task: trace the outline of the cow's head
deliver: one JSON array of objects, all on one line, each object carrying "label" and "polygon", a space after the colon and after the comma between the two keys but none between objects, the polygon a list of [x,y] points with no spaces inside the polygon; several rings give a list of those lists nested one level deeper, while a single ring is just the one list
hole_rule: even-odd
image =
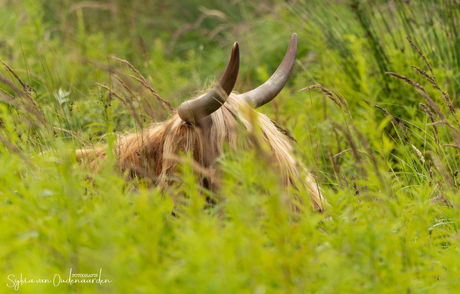
[{"label": "cow's head", "polygon": [[[310,192],[313,206],[318,210],[322,210],[324,200],[311,175],[307,175],[305,179],[300,179],[302,172],[306,167],[293,156],[293,150],[290,140],[282,129],[271,121],[268,117],[256,111],[255,109],[273,100],[283,88],[290,76],[295,62],[297,49],[297,35],[293,33],[286,55],[276,71],[264,84],[248,92],[240,94],[232,93],[238,75],[239,65],[239,47],[237,42],[233,46],[230,61],[224,73],[215,87],[205,94],[197,98],[183,102],[179,107],[177,113],[170,120],[154,125],[140,134],[136,133],[123,136],[118,140],[116,152],[122,169],[129,170],[133,175],[155,178],[156,184],[161,186],[170,184],[173,175],[176,171],[178,153],[191,153],[195,161],[202,167],[206,169],[214,165],[216,158],[223,153],[223,148],[226,143],[234,149],[243,148],[248,149],[254,147],[254,142],[247,138],[238,138],[238,129],[252,131],[256,122],[263,133],[261,141],[269,147],[274,167],[278,169],[285,185],[295,185],[300,181],[304,183]],[[96,162],[98,158],[105,157],[105,148],[100,148],[95,151],[82,150],[76,154],[81,158],[88,156],[89,161]],[[208,188],[212,188],[212,182],[204,176],[201,183]]]}]

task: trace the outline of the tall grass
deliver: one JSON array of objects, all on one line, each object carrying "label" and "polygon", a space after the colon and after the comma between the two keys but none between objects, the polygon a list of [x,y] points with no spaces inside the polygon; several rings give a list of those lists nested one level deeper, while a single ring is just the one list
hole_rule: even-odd
[{"label": "tall grass", "polygon": [[[100,273],[110,284],[22,284],[18,291],[25,293],[236,293],[453,293],[459,286],[458,232],[460,127],[458,123],[459,65],[458,4],[454,1],[323,1],[271,2],[185,1],[171,2],[115,1],[102,2],[52,1],[0,1],[0,58],[3,62],[0,72],[0,244],[2,292],[13,291],[8,275],[30,279],[67,279],[71,268],[73,273]],[[296,156],[310,167],[330,204],[323,214],[305,207],[300,214],[292,212],[284,200],[293,193],[285,190],[263,157],[255,151],[227,151],[220,160],[220,191],[214,195],[196,184],[197,174],[187,156],[181,162],[182,185],[165,191],[150,187],[149,179],[130,181],[118,168],[111,151],[98,172],[76,163],[74,149],[107,143],[110,150],[118,134],[147,128],[150,123],[168,118],[171,108],[210,85],[224,67],[231,43],[240,41],[242,59],[237,91],[244,92],[264,81],[282,60],[291,32],[299,33],[298,61],[286,90],[261,110],[296,138]],[[206,196],[216,199],[215,205],[209,205]]]}]

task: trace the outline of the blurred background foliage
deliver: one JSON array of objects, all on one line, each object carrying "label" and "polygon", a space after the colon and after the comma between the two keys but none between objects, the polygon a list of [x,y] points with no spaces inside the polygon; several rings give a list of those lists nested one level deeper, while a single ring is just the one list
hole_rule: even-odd
[{"label": "blurred background foliage", "polygon": [[[99,117],[87,115],[96,112],[89,96],[101,95],[94,83],[113,84],[104,70],[83,61],[89,61],[104,65],[117,63],[110,56],[126,59],[148,77],[154,89],[175,106],[209,86],[225,67],[231,46],[235,40],[241,44],[242,64],[236,90],[242,93],[264,82],[277,67],[284,54],[290,36],[294,31],[299,34],[298,64],[289,85],[292,92],[315,83],[334,88],[347,98],[355,117],[373,117],[375,112],[363,98],[384,105],[392,115],[409,120],[416,116],[420,97],[410,88],[384,73],[395,72],[420,81],[418,74],[409,65],[423,66],[418,55],[404,37],[408,34],[426,55],[442,85],[456,102],[460,87],[458,76],[460,64],[459,12],[457,1],[271,1],[212,1],[206,2],[182,1],[92,1],[4,1],[2,2],[1,19],[0,53],[3,60],[26,78],[31,87],[41,94],[37,99],[46,104],[56,102],[52,96],[61,89],[69,95],[63,104],[76,103],[73,122],[65,121],[71,129],[84,128]],[[324,119],[332,110],[330,105],[317,107],[313,104],[320,125],[329,123]],[[288,101],[282,97],[275,102],[275,106],[303,101],[306,97],[303,93],[290,96]],[[121,116],[116,125],[119,132],[134,124],[134,119]],[[282,120],[299,118],[296,112]],[[374,120],[379,121],[383,117],[379,112]],[[280,106],[278,111],[293,111]],[[93,135],[102,135],[95,127]],[[314,103],[321,99],[313,98]]]},{"label": "blurred background foliage", "polygon": [[[48,125],[38,125],[32,112],[17,107],[6,98],[19,96],[10,84],[1,81],[0,126],[2,143],[0,150],[1,243],[1,280],[9,273],[38,277],[67,274],[68,269],[93,272],[101,267],[114,282],[106,287],[30,285],[21,286],[22,292],[39,293],[86,292],[181,293],[247,292],[252,293],[351,293],[362,292],[451,293],[459,286],[458,247],[458,166],[457,117],[460,89],[460,5],[458,0],[396,1],[345,0],[239,1],[194,0],[180,1],[135,0],[75,1],[0,0],[0,57],[27,85],[27,91],[36,102]],[[190,166],[184,165],[184,193],[189,196],[179,210],[184,214],[174,218],[170,212],[178,204],[155,189],[145,189],[143,183],[132,183],[113,171],[113,157],[101,174],[93,174],[76,164],[70,150],[83,147],[83,142],[113,143],[115,133],[120,134],[140,128],[130,111],[98,84],[123,92],[108,71],[130,76],[131,69],[111,56],[127,60],[145,76],[156,92],[174,107],[210,87],[225,69],[233,42],[240,43],[241,63],[236,91],[245,92],[266,81],[280,64],[293,32],[299,35],[297,62],[287,86],[274,101],[260,109],[297,138],[296,155],[313,171],[331,206],[323,215],[308,210],[295,217],[275,199],[286,192],[275,184],[276,178],[252,152],[240,151],[222,162],[225,202],[206,210]],[[421,103],[428,104],[417,89],[386,72],[398,73],[423,86],[455,130],[441,123],[437,136]],[[152,104],[157,122],[169,117],[150,93],[140,86],[135,92]],[[346,105],[335,102],[318,90],[298,91],[317,83],[346,100]],[[412,65],[435,77],[441,89],[448,92],[453,111],[441,94]],[[145,124],[152,122],[143,99],[133,104]],[[2,65],[0,74],[17,87],[22,87],[8,69]],[[433,72],[407,40],[406,35],[416,44],[431,66]],[[347,149],[357,150],[336,156]]]}]

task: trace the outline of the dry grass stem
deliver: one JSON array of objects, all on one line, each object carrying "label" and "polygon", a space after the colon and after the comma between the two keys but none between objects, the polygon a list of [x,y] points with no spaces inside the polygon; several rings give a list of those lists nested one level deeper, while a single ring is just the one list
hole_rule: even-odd
[{"label": "dry grass stem", "polygon": [[431,179],[432,181],[433,179],[433,173],[432,168],[433,164],[431,160],[429,163],[429,175]]},{"label": "dry grass stem", "polygon": [[329,146],[329,155],[333,166],[334,172],[338,180],[339,187],[342,188],[343,188],[342,181],[341,177],[340,168],[338,164],[334,158],[331,146]]},{"label": "dry grass stem", "polygon": [[[434,123],[436,122],[436,118],[434,115],[426,105],[422,103],[418,104],[421,106],[428,115],[432,123]],[[439,144],[439,135],[438,130],[436,125],[433,125],[433,133],[436,143]]]},{"label": "dry grass stem", "polygon": [[346,184],[346,185],[349,191],[350,188],[349,183],[342,167],[339,169],[341,169],[342,175]]},{"label": "dry grass stem", "polygon": [[145,61],[145,66],[147,65],[148,59],[148,54],[144,40],[141,34],[140,37],[139,35],[140,39],[140,40],[143,53]]},{"label": "dry grass stem", "polygon": [[316,169],[318,168],[319,164],[319,143],[318,141],[315,147],[315,165]]},{"label": "dry grass stem", "polygon": [[76,3],[71,5],[68,9],[68,13],[69,13],[85,8],[103,10],[112,10],[114,13],[117,9],[116,5],[114,4],[94,2],[92,1],[84,1],[82,2]]},{"label": "dry grass stem", "polygon": [[31,72],[27,70],[19,69],[15,69],[16,72],[24,73],[38,79],[39,80],[44,83],[47,81],[44,78],[37,74]]},{"label": "dry grass stem", "polygon": [[4,76],[0,75],[0,82],[4,83],[5,84],[13,90],[13,91],[22,96],[23,93],[20,88],[17,87],[11,80]]},{"label": "dry grass stem", "polygon": [[122,79],[120,79],[117,75],[113,74],[110,75],[117,80],[123,87],[126,91],[128,91],[132,97],[133,98],[135,98],[137,102],[141,102],[140,101],[138,98],[131,89],[131,88],[128,87]]},{"label": "dry grass stem", "polygon": [[47,125],[47,124],[38,106],[30,94],[28,87],[20,78],[13,69],[10,68],[5,62],[1,61],[4,66],[10,71],[23,87],[23,91],[25,94],[27,98],[31,103],[37,114],[37,118],[39,118],[40,122],[41,122],[45,125]]},{"label": "dry grass stem", "polygon": [[15,153],[28,165],[32,167],[35,167],[35,165],[30,161],[28,157],[23,154],[17,147],[3,136],[3,134],[0,134],[0,142],[2,142],[5,146],[6,147],[11,150]]},{"label": "dry grass stem", "polygon": [[353,185],[352,186],[355,191],[355,196],[359,196],[359,191],[356,184],[356,180],[354,175],[351,175],[351,179],[353,183]]},{"label": "dry grass stem", "polygon": [[[3,103],[9,104],[16,108],[16,109],[21,110],[25,113],[30,113],[34,114],[34,109],[30,107],[27,106],[30,106],[26,104],[21,101],[23,103],[21,103],[13,96],[7,93],[4,93],[0,91],[0,101],[5,102]],[[27,115],[23,116],[33,125],[38,126],[37,122],[32,119]]]},{"label": "dry grass stem", "polygon": [[[170,110],[173,111],[173,110],[172,106],[168,102],[164,100],[158,95],[156,93],[153,89],[147,81],[147,83],[141,79],[136,77],[132,75],[129,76],[136,80],[144,87],[148,89],[153,95],[155,97],[158,99],[159,99],[161,107],[168,113],[168,111],[165,107],[163,102],[164,102],[168,105]],[[147,104],[149,111],[151,111],[153,114],[153,109],[150,103],[147,98],[143,96],[144,99]]]},{"label": "dry grass stem", "polygon": [[52,128],[69,134],[70,134],[76,138],[87,146],[89,147],[93,145],[92,144],[86,140],[77,135],[76,132],[72,131],[71,131],[57,127],[54,127]]},{"label": "dry grass stem", "polygon": [[396,126],[400,125],[398,123],[390,113],[384,108],[383,108],[377,104],[376,104],[373,106],[383,111],[385,115],[385,116],[389,117],[394,125]]},{"label": "dry grass stem", "polygon": [[400,127],[401,131],[403,134],[407,143],[410,143],[411,141],[409,134],[411,134],[407,131],[408,129],[404,124],[402,120],[400,119],[398,126]]},{"label": "dry grass stem", "polygon": [[[132,71],[136,73],[139,78],[140,79],[137,79],[141,84],[143,86],[149,90],[152,94],[160,103],[165,110],[166,111],[165,105],[167,106],[171,114],[174,110],[174,109],[169,102],[160,97],[154,90],[151,86],[147,79],[145,79],[141,73],[130,63],[126,60],[123,60],[118,58],[114,56],[112,56],[112,58],[127,65]],[[147,102],[148,103],[147,99],[145,99]]]},{"label": "dry grass stem", "polygon": [[343,133],[351,148],[356,164],[361,175],[363,175],[367,174],[363,167],[362,168],[361,156],[360,156],[355,143],[353,140],[350,132],[340,125],[334,122],[331,123],[333,127],[338,129]]},{"label": "dry grass stem", "polygon": [[[46,121],[38,108],[38,107],[30,96],[28,92],[25,93],[27,100],[32,102],[32,106],[31,106],[24,102],[24,100],[23,99],[22,103],[28,112],[34,114],[34,115],[40,122],[41,123],[46,126],[47,125]],[[24,96],[24,92],[19,89],[16,85],[7,78],[3,76],[0,75],[0,81],[10,87],[15,92],[19,95],[23,97]]]},{"label": "dry grass stem", "polygon": [[421,69],[415,66],[411,65],[409,66],[417,70],[421,75],[425,76],[430,83],[435,84],[436,84],[435,80],[431,76]]},{"label": "dry grass stem", "polygon": [[352,120],[352,116],[347,103],[346,100],[335,91],[333,89],[333,92],[343,106],[345,112]]},{"label": "dry grass stem", "polygon": [[12,73],[19,82],[23,88],[24,92],[27,92],[27,86],[22,80],[5,62],[1,61],[4,66],[11,72],[9,73]]},{"label": "dry grass stem", "polygon": [[[454,187],[454,184],[451,177],[447,171],[446,167],[444,164],[437,155],[431,152],[431,157],[437,170],[439,171],[443,179],[447,181],[451,187]],[[455,148],[459,148],[457,147],[455,146]]]},{"label": "dry grass stem", "polygon": [[385,73],[396,77],[415,87],[418,92],[422,94],[422,95],[425,99],[430,107],[436,112],[441,119],[441,120],[445,120],[445,116],[444,115],[439,108],[429,96],[424,87],[415,82],[408,78],[399,74],[390,72]]},{"label": "dry grass stem", "polygon": [[340,152],[333,156],[333,158],[337,157],[348,152],[352,151],[352,149],[347,149],[345,150]]},{"label": "dry grass stem", "polygon": [[348,106],[345,101],[345,104],[347,107],[345,110],[344,107],[337,99],[341,100],[340,98],[336,98],[333,93],[328,90],[321,85],[319,84],[316,85],[313,85],[299,90],[299,92],[302,91],[316,89],[318,89],[326,95],[329,99],[333,101],[333,103],[337,105],[341,110],[351,118],[351,116],[347,110]]},{"label": "dry grass stem", "polygon": [[457,149],[460,150],[460,147],[456,145],[450,144],[446,144],[442,146],[448,147],[452,147]]},{"label": "dry grass stem", "polygon": [[99,86],[107,90],[112,95],[119,99],[124,105],[129,112],[131,112],[132,115],[138,124],[141,129],[143,129],[143,125],[139,117],[136,112],[136,110],[134,106],[130,100],[127,102],[129,102],[129,106],[128,106],[126,101],[119,95],[108,87],[104,85],[97,83],[95,83]]},{"label": "dry grass stem", "polygon": [[[137,97],[132,91],[118,76],[114,75],[112,75],[122,86],[127,92],[131,95],[132,99],[136,99],[136,101],[140,103],[140,101]],[[147,111],[153,122],[156,122],[153,109],[151,105],[147,99],[144,100],[146,101],[148,108],[147,106]]]},{"label": "dry grass stem", "polygon": [[277,129],[283,134],[291,140],[297,143],[299,142],[288,132],[288,131],[272,120],[270,120]]},{"label": "dry grass stem", "polygon": [[442,124],[448,126],[449,128],[457,133],[460,132],[457,129],[448,122],[446,121],[439,121],[435,122],[426,124],[429,125],[436,126]]},{"label": "dry grass stem", "polygon": [[450,100],[450,98],[447,92],[441,89],[441,88],[437,83],[437,81],[432,69],[426,58],[419,49],[412,41],[407,35],[406,38],[409,42],[423,59],[427,65],[430,70],[431,74],[431,76],[429,75],[424,71],[414,66],[410,66],[412,67],[418,71],[421,75],[425,76],[432,85],[442,93],[442,97],[443,99],[446,103],[449,109],[449,110],[454,117],[457,123],[458,128],[460,131],[460,123],[457,117],[455,108],[452,104]]},{"label": "dry grass stem", "polygon": [[12,96],[8,94],[4,94],[4,93],[0,91],[0,101],[3,101],[5,103],[10,104],[17,108],[22,108],[23,106]]},{"label": "dry grass stem", "polygon": [[406,36],[406,38],[413,47],[423,59],[426,64],[428,67],[431,73],[433,80],[436,81],[436,78],[433,72],[433,70],[429,63],[424,55],[408,36]]},{"label": "dry grass stem", "polygon": [[413,145],[411,145],[414,150],[415,151],[417,155],[420,159],[423,164],[425,164],[425,160],[423,154]]}]

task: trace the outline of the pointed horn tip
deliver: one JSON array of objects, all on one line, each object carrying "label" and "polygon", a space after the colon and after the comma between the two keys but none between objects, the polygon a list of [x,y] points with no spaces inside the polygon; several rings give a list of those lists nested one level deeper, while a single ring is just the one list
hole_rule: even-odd
[{"label": "pointed horn tip", "polygon": [[238,42],[236,42],[233,44],[232,51],[232,55],[239,54],[239,46]]},{"label": "pointed horn tip", "polygon": [[219,81],[210,92],[196,99],[183,102],[178,109],[178,114],[181,119],[187,123],[194,124],[201,119],[209,115],[220,108],[224,104],[231,93],[237,79],[238,74],[240,57],[239,56],[239,45],[237,41],[233,45],[230,60],[224,73]]},{"label": "pointed horn tip", "polygon": [[297,33],[294,33],[291,37],[290,45],[294,44],[297,45]]},{"label": "pointed horn tip", "polygon": [[290,40],[289,46],[285,55],[281,63],[278,67],[274,74],[262,85],[248,92],[237,95],[244,100],[249,103],[255,108],[257,108],[269,102],[275,98],[284,87],[292,72],[295,63],[297,52],[297,33],[293,33]]}]

